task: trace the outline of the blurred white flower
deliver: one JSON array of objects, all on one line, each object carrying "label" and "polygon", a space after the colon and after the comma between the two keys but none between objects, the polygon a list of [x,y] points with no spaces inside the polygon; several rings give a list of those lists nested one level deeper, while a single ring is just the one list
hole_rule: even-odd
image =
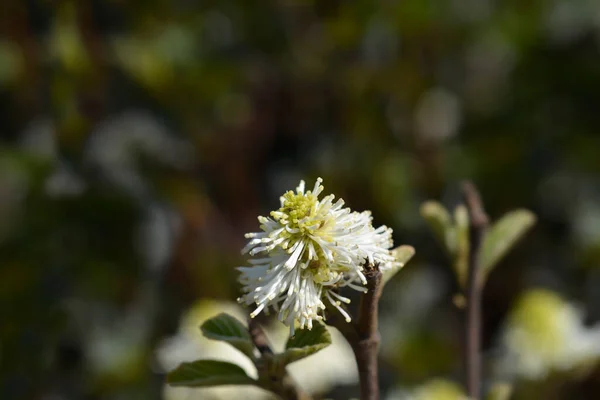
[{"label": "blurred white flower", "polygon": [[106,315],[95,315],[91,321],[89,308],[82,310],[87,315],[87,319],[84,315],[79,315],[80,321],[84,321],[89,331],[86,335],[85,349],[90,368],[96,375],[119,376],[123,379],[129,374],[135,374],[144,364],[144,353],[147,342],[150,323],[147,316],[143,315],[144,310],[139,307],[134,307],[131,311],[121,318],[111,318]]},{"label": "blurred white flower", "polygon": [[85,183],[69,166],[64,163],[59,163],[55,170],[46,180],[45,185],[46,192],[49,196],[56,197],[77,196],[83,193],[85,189]]},{"label": "blurred white flower", "polygon": [[58,152],[56,140],[56,130],[54,122],[50,117],[40,117],[31,120],[23,132],[21,132],[21,137],[19,143],[19,147],[31,154],[33,154],[41,158],[52,160],[58,159]]},{"label": "blurred white flower", "polygon": [[386,400],[468,400],[468,397],[464,393],[460,385],[454,382],[443,379],[434,379],[412,390],[401,389],[393,390],[386,396]]},{"label": "blurred white flower", "polygon": [[193,159],[191,147],[186,142],[175,135],[160,121],[149,113],[136,111],[129,111],[121,115],[104,121],[91,135],[86,147],[85,156],[87,162],[92,166],[98,169],[103,176],[113,183],[137,195],[145,193],[147,185],[137,167],[138,156],[143,155],[149,157],[161,164],[175,168],[182,169],[188,167]]},{"label": "blurred white flower", "polygon": [[261,254],[261,258],[249,259],[250,267],[239,267],[244,294],[238,301],[247,305],[255,304],[256,308],[251,316],[255,316],[263,310],[268,311],[270,307],[279,312],[278,318],[288,326],[293,334],[295,324],[311,329],[313,320],[321,320],[325,306],[322,300],[323,296],[350,321],[350,315],[340,306],[341,302],[348,303],[349,299],[336,293],[335,288],[347,286],[360,291],[365,291],[364,265],[377,263],[383,272],[397,263],[389,250],[392,246],[391,229],[384,226],[374,229],[370,212],[353,212],[348,208],[343,208],[344,202],[341,198],[333,203],[334,195],[328,195],[319,201],[318,196],[323,190],[322,179],[318,178],[312,191],[305,191],[305,182],[301,181],[295,192],[289,191],[280,197],[281,207],[269,217],[259,217],[261,232],[246,234],[249,242],[242,252],[253,256]]},{"label": "blurred white flower", "polygon": [[85,182],[60,156],[57,143],[55,125],[52,119],[48,117],[42,117],[32,120],[29,124],[26,129],[22,132],[19,145],[21,149],[38,158],[49,162],[54,165],[54,170],[46,179],[44,186],[47,194],[52,197],[75,196],[80,195],[85,189]]},{"label": "blurred white flower", "polygon": [[513,377],[521,377],[534,380],[543,379],[552,371],[567,371],[582,365],[587,362],[597,360],[600,355],[600,327],[589,328],[584,326],[582,313],[555,293],[541,289],[535,289],[525,293],[518,302],[508,319],[508,323],[502,337],[502,345],[505,352],[497,367],[501,375]]},{"label": "blurred white flower", "polygon": [[438,87],[425,92],[420,98],[415,110],[414,122],[415,130],[421,137],[434,141],[442,141],[450,138],[456,135],[458,129],[461,121],[461,105],[457,96],[448,90]]},{"label": "blurred white flower", "polygon": [[566,2],[556,0],[549,2],[548,10],[545,14],[544,22],[546,33],[552,41],[562,45],[568,44],[580,38],[588,32],[596,25],[599,12],[597,4],[591,1],[580,1]]},{"label": "blurred white flower", "polygon": [[167,267],[173,251],[173,247],[181,228],[181,220],[179,215],[172,209],[165,205],[157,203],[150,203],[145,206],[145,216],[138,229],[135,239],[135,245],[147,269],[152,272],[156,273],[160,273]]}]

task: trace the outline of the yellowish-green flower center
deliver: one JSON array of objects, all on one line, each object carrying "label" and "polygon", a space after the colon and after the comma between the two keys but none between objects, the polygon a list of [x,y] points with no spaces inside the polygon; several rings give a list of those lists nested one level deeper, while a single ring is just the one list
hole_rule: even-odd
[{"label": "yellowish-green flower center", "polygon": [[299,229],[303,234],[314,222],[309,217],[313,216],[316,210],[317,201],[317,197],[309,191],[306,194],[296,193],[289,191],[283,195],[283,206],[276,212],[271,213],[274,219],[279,222],[286,225],[292,229]]},{"label": "yellowish-green flower center", "polygon": [[[324,213],[320,214],[317,205],[317,197],[310,190],[303,194],[289,191],[283,195],[283,205],[277,211],[271,212],[271,216],[274,220],[287,227],[290,231],[285,231],[278,234],[289,239],[281,245],[284,249],[289,248],[298,240],[311,240],[307,235],[317,235],[326,239],[327,235],[326,231],[321,231],[324,227],[328,226],[331,221],[332,217]],[[320,283],[330,281],[338,272],[332,271],[331,265],[327,261],[322,249],[318,244],[313,243],[317,259],[308,260],[308,255],[306,251],[300,261],[307,263],[306,274],[310,274],[316,283]]]},{"label": "yellowish-green flower center", "polygon": [[335,272],[332,272],[330,268],[328,263],[323,260],[311,260],[308,265],[306,272],[312,275],[313,280],[317,283],[321,283],[329,281],[333,278],[339,273]]}]

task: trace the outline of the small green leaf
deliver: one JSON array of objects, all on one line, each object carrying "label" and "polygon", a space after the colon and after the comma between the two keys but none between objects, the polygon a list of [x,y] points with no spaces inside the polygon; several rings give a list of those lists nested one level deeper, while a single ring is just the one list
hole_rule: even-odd
[{"label": "small green leaf", "polygon": [[505,215],[492,226],[485,237],[482,247],[481,259],[480,262],[485,274],[489,273],[493,268],[507,253],[526,232],[535,224],[536,218],[534,214],[527,210],[521,209],[510,212]]},{"label": "small green leaf", "polygon": [[201,327],[202,333],[208,338],[227,342],[250,358],[254,358],[254,347],[249,333],[247,329],[243,324],[233,317],[224,313],[222,313],[204,322]]},{"label": "small green leaf", "polygon": [[391,252],[399,264],[393,268],[383,272],[382,281],[383,279],[383,284],[387,283],[397,272],[401,270],[408,261],[413,257],[415,253],[415,249],[411,246],[404,245],[394,248]]},{"label": "small green leaf", "polygon": [[187,387],[202,387],[222,385],[256,385],[257,381],[249,377],[242,368],[232,363],[214,360],[198,360],[198,361],[183,363],[178,367],[167,375],[167,383],[172,386]]},{"label": "small green leaf", "polygon": [[294,335],[287,340],[285,351],[281,354],[277,354],[275,357],[280,365],[285,365],[309,356],[323,349],[331,344],[331,337],[325,325],[319,322],[316,322],[311,330],[305,328],[305,329],[296,330]]},{"label": "small green leaf", "polygon": [[460,204],[455,208],[454,215],[455,224],[454,231],[455,248],[454,259],[454,268],[460,288],[465,288],[468,274],[469,251],[470,247],[469,238],[469,217],[467,208],[464,204]]},{"label": "small green leaf", "polygon": [[446,208],[440,203],[436,201],[427,201],[420,207],[420,213],[429,225],[433,232],[436,238],[448,253],[448,254],[453,255],[456,249],[456,245],[454,237],[453,223],[450,215]]}]

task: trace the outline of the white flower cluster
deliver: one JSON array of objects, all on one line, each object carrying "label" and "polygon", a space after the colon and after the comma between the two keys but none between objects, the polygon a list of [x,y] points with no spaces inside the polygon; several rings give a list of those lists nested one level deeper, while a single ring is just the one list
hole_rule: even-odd
[{"label": "white flower cluster", "polygon": [[344,208],[344,200],[338,199],[334,204],[334,195],[328,195],[319,201],[318,197],[323,190],[322,179],[318,178],[312,191],[305,191],[305,182],[301,181],[295,192],[289,191],[280,198],[281,204],[279,210],[271,212],[270,217],[259,217],[261,232],[246,234],[249,241],[241,253],[259,257],[248,260],[251,266],[238,268],[241,273],[239,280],[243,286],[244,295],[238,299],[240,303],[257,306],[251,317],[271,308],[278,311],[278,319],[289,326],[292,334],[296,323],[302,328],[312,328],[313,320],[323,320],[324,297],[350,322],[350,315],[341,307],[341,303],[349,303],[349,299],[340,295],[335,289],[346,286],[359,291],[366,291],[364,269],[367,264],[378,264],[381,271],[397,266],[397,262],[390,252],[392,246],[391,229],[384,226],[374,229],[370,212],[353,212],[348,208]]},{"label": "white flower cluster", "polygon": [[525,293],[519,301],[510,316],[502,337],[502,342],[505,353],[497,365],[498,372],[506,377],[516,376],[534,380],[544,379],[550,373],[554,371],[568,371],[587,362],[596,362],[600,357],[600,326],[588,327],[584,326],[582,312],[574,306],[553,292],[541,289],[536,289]]},{"label": "white flower cluster", "polygon": [[388,400],[469,400],[460,385],[454,382],[444,379],[440,379],[436,378],[416,387],[412,389],[398,387],[389,391],[385,399]]}]

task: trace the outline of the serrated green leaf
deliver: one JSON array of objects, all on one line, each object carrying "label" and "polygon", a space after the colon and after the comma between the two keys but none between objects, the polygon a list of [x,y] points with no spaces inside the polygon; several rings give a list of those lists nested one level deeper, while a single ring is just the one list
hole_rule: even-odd
[{"label": "serrated green leaf", "polygon": [[436,201],[427,201],[420,207],[420,213],[429,225],[433,232],[436,238],[444,248],[444,249],[448,254],[453,255],[456,250],[456,245],[454,235],[454,230],[452,220],[450,214],[442,204]]},{"label": "serrated green leaf", "polygon": [[331,344],[331,336],[325,325],[319,322],[316,322],[311,330],[305,328],[297,330],[293,336],[289,338],[286,344],[285,350],[283,353],[275,355],[276,362],[281,365],[285,365],[304,358],[316,353]]},{"label": "serrated green leaf", "polygon": [[534,214],[527,210],[521,209],[507,213],[490,228],[483,242],[480,264],[485,274],[489,273],[495,266],[508,252],[525,233],[535,224],[536,218]]},{"label": "serrated green leaf", "polygon": [[222,313],[204,322],[201,327],[202,333],[208,338],[227,342],[250,358],[254,358],[254,346],[248,330],[243,324],[233,317],[225,313]]},{"label": "serrated green leaf", "polygon": [[399,264],[392,268],[383,272],[382,276],[383,284],[387,283],[397,272],[401,270],[408,261],[413,257],[415,253],[415,249],[411,246],[405,245],[394,248],[391,252]]},{"label": "serrated green leaf", "polygon": [[256,385],[257,381],[249,377],[243,369],[237,365],[228,362],[213,360],[198,360],[198,361],[183,363],[178,367],[167,375],[167,383],[172,386],[185,387],[202,387],[224,385]]}]

